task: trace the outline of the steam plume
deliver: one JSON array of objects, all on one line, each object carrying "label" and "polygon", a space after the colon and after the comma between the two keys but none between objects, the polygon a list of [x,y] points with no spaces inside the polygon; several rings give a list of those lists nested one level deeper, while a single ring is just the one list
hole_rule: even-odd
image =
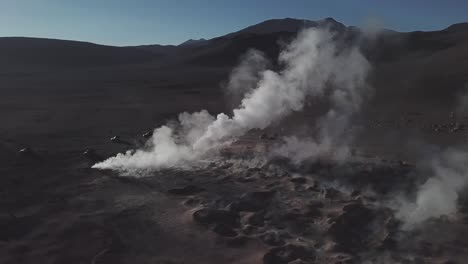
[{"label": "steam plume", "polygon": [[[300,33],[296,39],[279,54],[279,63],[285,67],[280,71],[264,70],[257,75],[241,74],[245,76],[261,76],[254,89],[245,88],[246,92],[238,108],[233,110],[232,118],[223,113],[217,115],[215,119],[205,111],[193,114],[184,113],[179,116],[180,128],[164,126],[155,130],[153,137],[145,149],[118,155],[92,167],[100,169],[135,170],[157,169],[178,166],[184,166],[192,164],[214,153],[221,147],[231,142],[252,129],[263,129],[280,120],[293,112],[302,110],[308,97],[320,97],[329,96],[333,109],[319,122],[323,129],[320,140],[326,140],[324,144],[333,145],[338,137],[334,134],[343,135],[337,132],[336,128],[347,127],[348,116],[359,109],[364,81],[369,67],[367,61],[356,47],[347,48],[337,47],[336,36],[328,30],[311,28]],[[248,72],[259,68],[243,63],[234,72]],[[234,89],[238,82],[233,81],[230,85]],[[257,57],[256,61],[265,61]],[[328,133],[334,133],[331,137]]]},{"label": "steam plume", "polygon": [[238,106],[245,94],[251,92],[256,86],[261,77],[261,73],[262,73],[267,69],[270,64],[268,60],[261,51],[254,49],[249,49],[246,54],[242,56],[240,64],[231,71],[228,83],[224,87],[227,96],[227,100],[231,103],[236,107]]},{"label": "steam plume", "polygon": [[327,98],[330,105],[329,111],[319,119],[315,126],[315,130],[318,131],[317,136],[301,139],[294,136],[285,138],[285,144],[277,147],[273,152],[277,155],[289,157],[294,163],[299,163],[307,159],[315,158],[323,156],[340,161],[346,159],[350,153],[350,145],[354,135],[354,128],[351,124],[353,116],[359,112],[366,96],[370,94],[370,88],[367,84],[366,79],[370,65],[355,46],[346,53],[339,56],[335,56],[333,60],[327,61],[327,66],[333,69],[332,79],[324,88],[330,89],[329,94]]},{"label": "steam plume", "polygon": [[[444,216],[454,216],[458,211],[458,201],[461,193],[466,187],[468,183],[468,151],[464,148],[459,147],[455,148],[451,147],[443,151],[433,150],[429,151],[436,153],[431,159],[425,159],[420,162],[420,171],[426,174],[427,180],[419,187],[414,202],[410,199],[404,198],[400,201],[400,207],[398,211],[398,215],[405,223],[404,228],[409,229],[414,228],[428,219]],[[458,95],[457,112],[460,114],[466,113],[468,106],[468,86],[465,85],[465,89]]]},{"label": "steam plume", "polygon": [[415,202],[411,203],[406,203],[399,211],[399,217],[405,221],[405,228],[409,229],[414,227],[428,219],[443,216],[451,216],[457,212],[457,204],[460,193],[466,186],[468,182],[468,153],[462,150],[456,149],[448,149],[432,159],[429,164],[428,172],[430,175],[426,182],[422,185],[419,188]]}]

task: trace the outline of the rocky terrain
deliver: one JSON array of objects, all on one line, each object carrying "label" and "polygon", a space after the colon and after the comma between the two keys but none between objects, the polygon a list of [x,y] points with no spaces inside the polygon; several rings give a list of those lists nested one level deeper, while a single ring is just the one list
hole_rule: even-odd
[{"label": "rocky terrain", "polygon": [[[460,212],[456,219],[436,219],[413,231],[401,231],[402,222],[395,217],[395,211],[389,203],[396,190],[415,191],[415,179],[411,177],[414,167],[400,161],[358,157],[344,164],[323,160],[297,166],[286,160],[266,160],[254,162],[245,156],[252,152],[248,144],[234,150],[220,162],[211,163],[202,168],[187,170],[165,170],[143,177],[122,177],[115,173],[89,169],[95,157],[73,153],[63,153],[61,157],[39,153],[17,157],[14,177],[10,175],[5,183],[9,191],[4,194],[6,210],[2,218],[2,262],[7,263],[27,263],[31,262],[52,263],[187,263],[221,262],[226,263],[461,263],[467,258],[465,233],[467,229],[465,211]],[[35,174],[30,172],[31,165],[36,168]]]}]

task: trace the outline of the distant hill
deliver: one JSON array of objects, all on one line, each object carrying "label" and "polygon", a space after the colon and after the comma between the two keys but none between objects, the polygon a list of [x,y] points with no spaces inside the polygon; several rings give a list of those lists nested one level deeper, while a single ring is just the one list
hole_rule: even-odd
[{"label": "distant hill", "polygon": [[[194,57],[196,61],[200,61],[197,57],[205,55],[209,57],[208,61],[212,62],[216,60],[214,56],[219,53],[220,49],[227,48],[229,55],[227,60],[222,64],[227,64],[236,61],[236,59],[233,60],[231,54],[235,57],[238,52],[243,53],[247,48],[274,49],[278,49],[274,46],[276,41],[270,42],[275,35],[284,36],[292,35],[305,28],[316,27],[326,27],[338,31],[344,30],[346,26],[331,18],[315,21],[300,19],[284,18],[286,19],[276,19],[268,20],[232,33],[227,34],[222,36],[207,40],[202,38],[197,40],[190,39],[176,46],[168,45],[149,45],[133,46],[136,48],[154,52],[178,55],[189,55],[189,57]],[[211,48],[214,53],[209,55]],[[248,42],[252,39],[252,43]],[[221,57],[217,59],[223,60]]]},{"label": "distant hill", "polygon": [[[262,51],[273,61],[277,57],[282,45],[289,42],[302,29],[312,27],[325,27],[338,32],[340,37],[347,41],[358,43],[365,54],[373,65],[372,82],[379,87],[377,94],[380,98],[399,97],[407,97],[414,101],[418,101],[418,96],[425,95],[425,100],[433,100],[437,103],[449,100],[468,83],[468,23],[455,24],[439,31],[424,32],[420,31],[403,33],[390,30],[384,30],[370,38],[358,28],[346,26],[331,18],[315,21],[288,18],[268,20],[226,35],[211,39],[189,40],[177,46],[169,45],[147,45],[127,47],[112,47],[83,42],[32,38],[0,38],[0,70],[18,71],[96,67],[136,64],[158,65],[166,70],[173,66],[177,69],[187,69],[195,67],[209,67],[228,71],[238,63],[240,57],[249,49],[254,48]],[[220,80],[205,80],[209,82],[216,82]]]},{"label": "distant hill", "polygon": [[153,44],[149,44],[147,45],[131,46],[125,47],[127,48],[131,48],[148,51],[154,53],[161,55],[162,54],[166,55],[170,54],[175,51],[176,51],[178,46],[172,45],[165,45]]},{"label": "distant hill", "polygon": [[297,32],[304,28],[317,27],[326,27],[330,28],[334,30],[341,30],[347,27],[332,18],[327,18],[322,20],[314,21],[302,19],[284,18],[286,19],[271,19],[243,29],[242,30],[225,35],[224,37],[231,37],[243,34],[252,34],[263,35],[281,32]]},{"label": "distant hill", "polygon": [[127,48],[99,45],[86,42],[50,39],[18,37],[2,37],[0,40],[0,69],[7,70],[51,69],[58,68],[95,67],[122,64],[127,64],[148,62],[156,59],[161,55],[156,53],[133,48]]},{"label": "distant hill", "polygon": [[202,45],[207,42],[207,40],[203,38],[195,40],[194,39],[190,39],[178,45],[179,46],[195,46]]},{"label": "distant hill", "polygon": [[468,30],[468,23],[458,23],[453,25],[452,25],[447,28],[446,30],[450,31],[463,32],[467,32]]}]

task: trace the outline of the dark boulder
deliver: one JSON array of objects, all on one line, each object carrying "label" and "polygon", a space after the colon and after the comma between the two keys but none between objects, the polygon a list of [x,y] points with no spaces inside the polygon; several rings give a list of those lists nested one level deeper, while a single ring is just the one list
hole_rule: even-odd
[{"label": "dark boulder", "polygon": [[121,138],[118,136],[114,136],[110,138],[110,141],[116,143],[120,143],[121,142]]},{"label": "dark boulder", "polygon": [[327,188],[322,191],[325,198],[333,200],[336,200],[341,198],[341,192],[333,188]]},{"label": "dark boulder", "polygon": [[243,235],[239,235],[239,236],[227,238],[226,243],[227,246],[230,247],[241,247],[245,245],[250,239],[249,237]]},{"label": "dark boulder", "polygon": [[187,186],[179,188],[176,188],[168,190],[168,193],[175,195],[184,196],[192,195],[200,192],[204,191],[204,189],[200,187],[192,185],[187,185]]},{"label": "dark boulder", "polygon": [[292,182],[298,184],[305,184],[307,181],[308,180],[304,177],[300,176],[294,176],[289,180]]},{"label": "dark boulder", "polygon": [[318,201],[312,201],[307,204],[305,214],[306,216],[314,218],[322,215],[322,211],[320,210],[324,207],[323,202],[316,200]]},{"label": "dark boulder", "polygon": [[144,133],[143,132],[142,137],[147,138],[148,138],[152,137],[153,133],[152,131],[148,131]]},{"label": "dark boulder", "polygon": [[214,209],[205,208],[197,210],[193,214],[193,219],[198,223],[206,225],[213,224],[223,224],[232,227],[237,227],[240,225],[239,218],[239,214],[231,211]]},{"label": "dark boulder", "polygon": [[239,200],[230,204],[229,209],[235,211],[255,212],[264,209],[268,207],[275,193],[274,191],[258,191],[254,192],[248,193],[242,195]]},{"label": "dark boulder", "polygon": [[295,260],[287,263],[290,264],[309,264],[312,262],[308,262],[301,260],[303,259],[299,259]]},{"label": "dark boulder", "polygon": [[261,227],[265,225],[265,212],[260,211],[260,212],[251,213],[251,214],[246,216],[245,219],[245,223],[249,224],[249,225]]},{"label": "dark boulder", "polygon": [[373,228],[373,223],[377,216],[375,212],[361,204],[358,203],[347,205],[343,208],[343,212],[329,228],[328,232],[336,242],[339,249],[345,252],[356,253],[362,250],[369,250],[370,245],[372,240],[374,231]]},{"label": "dark boulder", "polygon": [[273,246],[281,246],[285,244],[285,242],[278,232],[272,231],[270,231],[265,233],[260,237],[263,242],[268,245]]},{"label": "dark boulder", "polygon": [[185,200],[183,204],[187,206],[194,206],[200,204],[200,200],[199,199],[194,197],[192,197],[188,198],[187,200]]},{"label": "dark boulder", "polygon": [[26,147],[21,149],[17,152],[22,156],[34,156],[35,154],[33,150],[29,147]]},{"label": "dark boulder", "polygon": [[306,246],[292,244],[288,244],[283,246],[277,247],[271,249],[264,255],[263,259],[263,263],[268,264],[284,264],[300,259],[306,261],[313,261],[315,258],[315,254],[314,250],[304,247]]},{"label": "dark boulder", "polygon": [[234,230],[229,226],[225,224],[216,224],[214,228],[213,227],[213,231],[219,235],[229,237],[233,237],[237,236],[237,232]]},{"label": "dark boulder", "polygon": [[83,156],[92,161],[95,162],[102,160],[104,159],[99,155],[97,153],[94,148],[88,148],[83,152]]}]

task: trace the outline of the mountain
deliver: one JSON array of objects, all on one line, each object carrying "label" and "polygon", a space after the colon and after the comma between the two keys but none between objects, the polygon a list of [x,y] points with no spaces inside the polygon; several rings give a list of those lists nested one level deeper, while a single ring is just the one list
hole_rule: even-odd
[{"label": "mountain", "polygon": [[129,46],[125,48],[136,49],[147,51],[161,55],[162,54],[167,55],[172,53],[177,50],[177,47],[179,46],[171,45],[165,45],[153,44],[148,44],[150,45]]},{"label": "mountain", "polygon": [[197,46],[202,45],[207,42],[207,40],[203,38],[197,40],[191,39],[190,39],[178,45],[179,46]]},{"label": "mountain", "polygon": [[326,18],[321,20],[315,21],[300,19],[286,18],[284,19],[271,19],[243,29],[239,31],[225,35],[224,37],[231,37],[243,34],[251,34],[264,35],[281,32],[288,32],[292,33],[300,31],[301,29],[313,27],[327,27],[333,30],[341,30],[347,27],[332,18]]},{"label": "mountain", "polygon": [[[203,39],[195,40],[191,39],[177,46],[171,45],[148,45],[124,47],[103,46],[84,42],[31,38],[0,38],[0,69],[11,71],[27,71],[31,69],[57,69],[99,67],[126,65],[150,65],[167,68],[172,64],[179,69],[191,67],[215,67],[227,72],[238,63],[240,57],[248,50],[253,48],[262,51],[274,62],[281,48],[282,43],[288,43],[302,28],[317,27],[325,27],[339,33],[338,35],[350,41],[358,40],[363,51],[374,66],[375,83],[383,87],[392,84],[395,88],[388,88],[384,93],[401,96],[408,93],[408,89],[417,95],[427,86],[446,84],[459,90],[468,79],[465,71],[468,67],[468,23],[455,24],[439,31],[423,32],[419,31],[402,33],[390,30],[386,30],[370,38],[358,28],[348,27],[331,18],[314,21],[299,19],[286,18],[268,20],[226,35],[207,40]],[[444,94],[441,89],[432,91],[435,99],[446,98],[450,93]]]},{"label": "mountain", "polygon": [[[261,48],[265,45],[260,44],[258,45],[254,44],[271,40],[273,38],[292,35],[305,28],[316,27],[326,27],[336,31],[343,31],[347,27],[331,18],[326,18],[321,20],[315,21],[300,19],[284,18],[286,19],[274,19],[265,21],[248,27],[241,30],[208,40],[202,38],[197,40],[190,39],[176,46],[150,45],[134,46],[134,48],[163,53],[171,53],[180,55],[186,52],[192,57],[197,57],[204,54],[210,57],[217,56],[214,54],[209,54],[208,50],[213,49],[213,52],[217,53],[219,49],[224,49],[226,45],[231,46],[250,46],[253,48]],[[247,49],[239,48],[231,48],[227,47],[228,50],[240,52],[245,52]],[[272,46],[271,42],[267,42],[267,46]],[[231,59],[227,61],[234,62]],[[207,60],[212,62],[212,59]]]},{"label": "mountain", "polygon": [[276,58],[280,48],[279,43],[287,43],[295,36],[297,32],[303,29],[313,27],[322,27],[339,32],[344,32],[347,27],[331,18],[315,21],[286,18],[284,19],[274,19],[265,21],[238,31],[208,40],[197,42],[197,45],[178,45],[178,54],[183,57],[187,63],[198,65],[213,66],[231,67],[236,64],[241,56],[250,49],[257,49],[263,51],[266,55],[274,60]]},{"label": "mountain", "polygon": [[19,37],[0,37],[0,69],[10,71],[16,70],[20,71],[35,70],[70,68],[94,67],[114,65],[121,65],[137,63],[146,63],[157,59],[162,55],[155,52],[150,52],[139,49],[108,46],[95,44],[86,42],[50,39]]},{"label": "mountain", "polygon": [[458,24],[454,24],[450,26],[445,30],[449,31],[464,32],[467,32],[468,30],[468,23],[456,23]]}]

